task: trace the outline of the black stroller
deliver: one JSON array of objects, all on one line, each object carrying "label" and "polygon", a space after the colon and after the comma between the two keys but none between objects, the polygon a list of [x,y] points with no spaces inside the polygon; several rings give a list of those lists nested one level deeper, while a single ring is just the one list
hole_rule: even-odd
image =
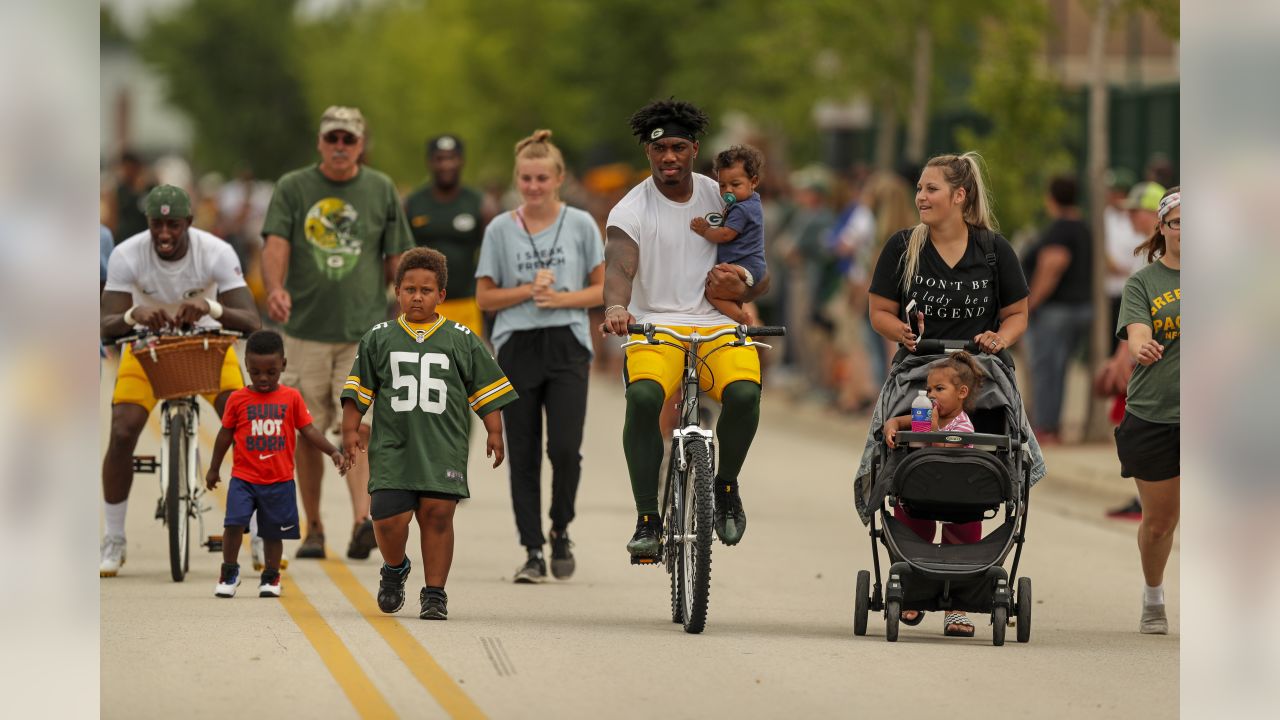
[{"label": "black stroller", "polygon": [[[874,426],[876,446],[869,476],[856,490],[859,511],[869,524],[875,575],[874,587],[866,569],[857,573],[854,631],[857,636],[865,635],[869,610],[884,611],[887,641],[897,641],[901,610],[960,611],[990,614],[995,646],[1003,645],[1009,617],[1015,617],[1017,640],[1025,644],[1030,638],[1032,599],[1030,578],[1016,576],[1025,534],[1031,471],[1020,449],[1028,440],[1022,429],[1022,404],[1014,381],[1012,360],[1004,351],[998,356],[980,355],[972,342],[925,340],[890,371],[877,408],[879,419],[908,414],[915,391],[923,388],[929,365],[950,351],[965,349],[973,355],[988,377],[977,394],[972,420],[976,433],[898,433],[895,450],[885,445],[880,424]],[[975,544],[945,545],[925,541],[891,513],[898,502],[915,518],[956,523],[1000,518],[1004,521]],[[887,585],[882,588],[878,542],[883,542],[891,561]],[[1011,572],[1006,573],[1003,563],[1016,546]],[[933,447],[929,444],[946,442],[975,447]],[[877,528],[876,509],[882,522]]]}]

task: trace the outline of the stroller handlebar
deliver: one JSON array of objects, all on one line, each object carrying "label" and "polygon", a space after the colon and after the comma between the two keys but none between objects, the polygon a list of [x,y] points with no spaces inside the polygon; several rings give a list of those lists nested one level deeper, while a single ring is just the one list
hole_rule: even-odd
[{"label": "stroller handlebar", "polygon": [[[922,339],[917,343],[916,350],[910,354],[919,355],[931,355],[948,354],[962,350],[975,356],[981,352],[981,348],[971,340]],[[1013,361],[1006,348],[1002,348],[995,356],[1011,368]]]},{"label": "stroller handlebar", "polygon": [[971,444],[977,446],[994,446],[998,448],[1007,448],[1011,445],[1009,436],[995,434],[942,431],[922,432],[899,431],[896,436],[896,443],[900,448],[909,443],[944,443]]}]

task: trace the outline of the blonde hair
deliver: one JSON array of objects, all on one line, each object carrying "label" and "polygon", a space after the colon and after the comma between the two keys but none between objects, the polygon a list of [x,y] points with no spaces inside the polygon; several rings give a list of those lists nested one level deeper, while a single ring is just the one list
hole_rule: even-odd
[{"label": "blonde hair", "polygon": [[563,176],[565,169],[563,157],[558,147],[549,140],[553,132],[548,129],[538,129],[531,135],[517,142],[515,146],[515,158],[517,162],[523,159],[545,159],[550,158],[555,166],[559,175]]},{"label": "blonde hair", "polygon": [[880,171],[875,173],[868,179],[865,190],[866,200],[876,219],[876,241],[872,258],[878,255],[887,239],[900,230],[912,226],[914,221],[910,187],[897,173]]},{"label": "blonde hair", "polygon": [[[962,211],[964,221],[968,225],[997,232],[999,228],[992,209],[992,201],[983,176],[981,155],[971,151],[959,155],[949,154],[936,156],[928,161],[925,167],[938,167],[942,169],[944,180],[953,190],[965,189],[965,199]],[[908,291],[918,268],[920,253],[928,236],[928,227],[922,222],[913,226],[903,258],[904,269],[902,285],[904,292]]]}]

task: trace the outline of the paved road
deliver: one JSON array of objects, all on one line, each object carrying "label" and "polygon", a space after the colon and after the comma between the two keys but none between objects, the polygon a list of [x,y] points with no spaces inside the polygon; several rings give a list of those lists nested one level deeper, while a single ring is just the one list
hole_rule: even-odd
[{"label": "paved road", "polygon": [[[1136,633],[1141,586],[1132,523],[1104,520],[1099,510],[1126,493],[1122,484],[1108,485],[1105,449],[1063,450],[1050,456],[1051,477],[1035,491],[1023,572],[1034,579],[1035,614],[1032,643],[993,648],[984,622],[973,640],[944,639],[937,613],[888,645],[882,620],[873,614],[867,637],[854,638],[851,625],[855,573],[871,566],[868,540],[851,507],[850,478],[866,425],[793,407],[780,395],[766,395],[762,426],[742,482],[750,530],[737,548],[714,547],[709,625],[702,636],[689,636],[669,620],[667,576],[659,569],[629,566],[624,547],[635,522],[620,446],[621,390],[612,379],[595,376],[589,413],[578,521],[571,527],[579,568],[572,581],[515,586],[509,577],[523,559],[511,516],[505,469],[487,470],[479,442],[472,445],[472,499],[457,512],[457,553],[449,586],[451,619],[445,624],[416,619],[416,591],[396,619],[380,615],[373,601],[379,560],[294,561],[287,571],[284,599],[257,599],[251,571],[235,600],[212,597],[220,557],[200,551],[184,584],[169,581],[163,529],[151,516],[157,491],[153,476],[138,476],[130,508],[128,561],[119,577],[101,580],[103,716],[109,718],[224,717],[231,711],[278,717],[402,717],[589,718],[843,716],[880,711],[951,717],[1173,717],[1178,711],[1178,563],[1176,551],[1167,583],[1174,635],[1150,638]],[[345,551],[348,503],[336,476],[327,477],[324,501],[332,559]],[[139,452],[154,451],[159,433],[153,422]],[[211,533],[222,520],[220,496],[207,516]],[[215,419],[207,411],[203,428],[206,457]],[[1054,459],[1074,477],[1053,477]],[[422,584],[417,567],[410,589]]]}]

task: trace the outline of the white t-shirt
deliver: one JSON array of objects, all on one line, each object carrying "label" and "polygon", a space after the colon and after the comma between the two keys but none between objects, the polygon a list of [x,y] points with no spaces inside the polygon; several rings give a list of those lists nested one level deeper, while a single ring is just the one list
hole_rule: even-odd
[{"label": "white t-shirt", "polygon": [[1107,206],[1104,210],[1104,224],[1107,253],[1110,259],[1118,266],[1126,270],[1121,274],[1107,274],[1106,287],[1108,297],[1117,298],[1121,296],[1128,277],[1147,264],[1145,255],[1135,257],[1134,250],[1147,239],[1134,230],[1127,211]]},{"label": "white t-shirt", "polygon": [[716,246],[689,229],[691,219],[704,216],[713,226],[719,225],[723,209],[718,184],[709,177],[694,173],[692,177],[694,189],[690,201],[678,204],[663,196],[652,178],[646,179],[631,190],[610,212],[606,226],[618,228],[636,241],[639,249],[639,267],[634,280],[629,310],[638,322],[701,327],[735,324],[705,299],[706,276],[716,262]]},{"label": "white t-shirt", "polygon": [[[110,257],[104,290],[131,293],[133,305],[150,307],[161,306],[172,315],[184,300],[197,297],[216,300],[219,294],[246,285],[237,256],[229,244],[213,234],[191,227],[189,231],[190,250],[180,260],[169,262],[161,260],[154,250],[149,229],[134,235],[116,247]],[[197,322],[198,327],[218,328],[221,324],[206,315]]]}]

